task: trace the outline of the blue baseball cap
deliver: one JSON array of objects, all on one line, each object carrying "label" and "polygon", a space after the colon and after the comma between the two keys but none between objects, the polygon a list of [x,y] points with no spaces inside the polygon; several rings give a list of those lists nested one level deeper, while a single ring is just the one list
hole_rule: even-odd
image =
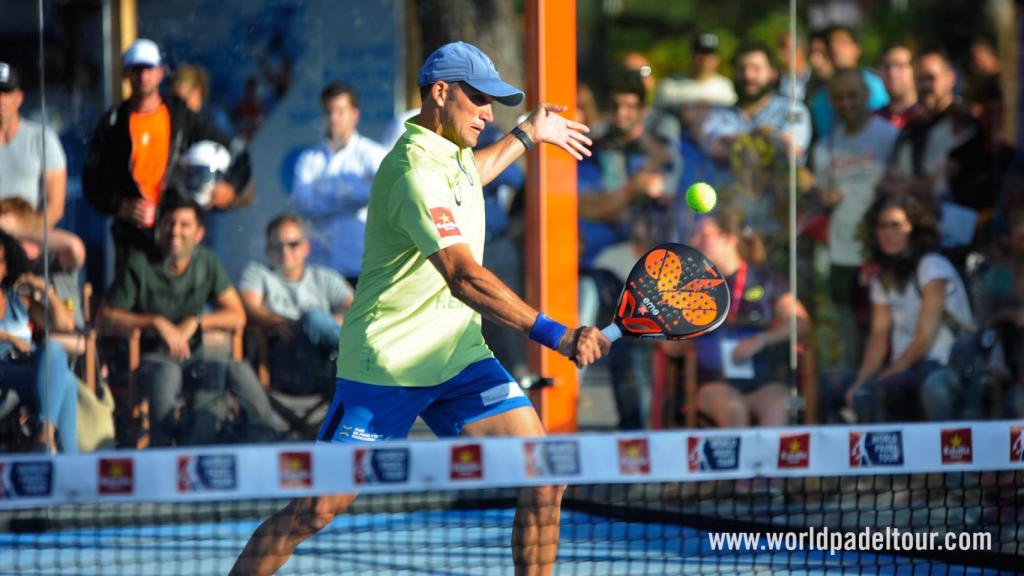
[{"label": "blue baseball cap", "polygon": [[490,58],[475,46],[460,41],[443,45],[432,53],[426,60],[419,72],[418,83],[420,87],[427,86],[439,81],[453,82],[462,81],[507,106],[518,106],[524,99],[524,93],[501,79]]}]

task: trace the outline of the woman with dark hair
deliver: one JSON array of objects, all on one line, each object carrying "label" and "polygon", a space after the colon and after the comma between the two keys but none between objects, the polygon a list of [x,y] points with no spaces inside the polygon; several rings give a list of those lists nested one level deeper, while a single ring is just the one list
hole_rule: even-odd
[{"label": "woman with dark hair", "polygon": [[[870,297],[872,308],[870,333],[860,367],[852,379],[848,375],[825,389],[831,393],[832,410],[838,407],[837,387],[844,391],[845,409],[854,411],[857,419],[870,422],[891,418],[899,408],[914,411],[902,417],[913,417],[920,411],[927,421],[954,418],[956,377],[946,366],[958,332],[975,328],[967,291],[960,276],[950,261],[939,253],[940,235],[935,208],[914,193],[879,197],[870,207],[861,226],[867,260],[877,267],[877,275],[871,280]],[[844,418],[851,419],[853,414],[844,411]]]},{"label": "woman with dark hair", "polygon": [[40,327],[45,324],[44,298],[49,299],[50,321],[54,330],[73,331],[74,322],[70,311],[40,277],[30,273],[27,259],[17,240],[0,230],[0,393],[5,394],[10,390],[15,391],[22,402],[33,407],[39,421],[38,442],[45,447],[54,446],[54,440],[58,438],[61,451],[65,453],[77,453],[77,389],[75,377],[70,371],[66,353],[60,345],[48,341],[43,349],[32,344],[32,326]]},{"label": "woman with dark hair", "polygon": [[720,427],[746,427],[753,421],[762,426],[782,426],[788,424],[789,394],[787,387],[787,346],[791,316],[796,315],[800,334],[806,334],[809,328],[808,313],[789,290],[785,278],[764,267],[765,249],[758,234],[746,225],[741,212],[725,208],[701,217],[689,242],[716,265],[726,278],[732,298],[728,317],[719,329],[694,341],[698,354],[698,409]]}]

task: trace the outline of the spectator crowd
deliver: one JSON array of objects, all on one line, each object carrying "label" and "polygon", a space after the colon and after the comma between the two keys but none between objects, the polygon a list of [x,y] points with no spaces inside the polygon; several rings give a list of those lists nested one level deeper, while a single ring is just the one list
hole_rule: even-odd
[{"label": "spectator crowd", "polygon": [[[635,258],[659,242],[682,241],[704,252],[725,273],[734,301],[722,328],[690,345],[619,340],[607,363],[621,430],[683,424],[683,402],[694,402],[705,423],[718,426],[785,425],[799,418],[791,383],[817,387],[819,404],[801,409],[823,422],[1024,417],[1024,192],[1009,167],[1014,151],[1005,137],[999,59],[991,40],[974,41],[968,62],[954,62],[943,51],[895,43],[869,63],[853,29],[837,26],[802,37],[783,36],[775,46],[747,42],[725,55],[715,33],[695,34],[689,74],[661,78],[642,52],[625,53],[605,89],[598,91],[581,78],[575,115],[592,130],[594,155],[579,164],[580,316],[584,325],[607,319]],[[87,251],[75,232],[62,228],[69,162],[55,133],[20,115],[24,94],[16,67],[0,61],[0,446],[5,450],[46,448],[67,453],[113,445],[139,447],[275,440],[301,436],[300,423],[316,424],[333,390],[339,328],[358,285],[370,188],[387,148],[359,132],[360,107],[358,86],[337,81],[325,85],[318,101],[325,127],[295,163],[289,206],[265,225],[265,260],[248,263],[235,286],[217,255],[202,244],[221,213],[243,207],[254,192],[246,131],[210,102],[210,78],[198,63],[168,67],[156,43],[139,38],[121,57],[131,94],[104,114],[92,133],[80,180],[85,198],[111,225],[113,283],[87,287],[79,282]],[[516,290],[523,285],[523,171],[515,164],[485,188],[487,265]],[[524,343],[485,326],[491,348],[517,377],[526,377]],[[698,181],[717,188],[719,207],[704,217],[688,209],[683,192]],[[650,408],[688,377],[696,378],[696,397],[674,394],[672,406]],[[799,373],[790,374],[787,346],[794,317],[800,352]],[[797,240],[798,287],[787,281],[791,232]],[[509,127],[488,126],[480,144],[499,138]],[[795,198],[798,229],[789,230],[788,210]],[[791,155],[797,164],[795,197],[791,189]],[[665,369],[696,361],[693,370]]]}]

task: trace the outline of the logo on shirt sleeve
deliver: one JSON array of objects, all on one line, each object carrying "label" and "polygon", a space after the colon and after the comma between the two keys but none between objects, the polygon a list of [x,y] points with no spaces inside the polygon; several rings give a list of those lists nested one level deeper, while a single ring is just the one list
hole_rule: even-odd
[{"label": "logo on shirt sleeve", "polygon": [[441,237],[454,236],[461,236],[461,233],[450,210],[446,208],[436,207],[438,208],[430,208],[430,213],[436,229]]}]

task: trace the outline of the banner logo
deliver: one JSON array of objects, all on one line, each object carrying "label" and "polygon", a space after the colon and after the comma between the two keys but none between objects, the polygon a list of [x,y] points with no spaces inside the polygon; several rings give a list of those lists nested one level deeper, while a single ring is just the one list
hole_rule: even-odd
[{"label": "banner logo", "polygon": [[943,464],[969,463],[973,462],[972,428],[958,428],[956,429],[945,429],[941,430],[941,452]]},{"label": "banner logo", "polygon": [[235,454],[205,454],[201,455],[182,455],[177,458],[177,484],[179,492],[224,491],[231,491],[237,489],[237,470]]},{"label": "banner logo", "polygon": [[385,484],[407,482],[409,472],[409,448],[359,448],[354,451],[354,481],[356,485],[373,484]]},{"label": "banner logo", "polygon": [[849,432],[849,463],[851,468],[883,466],[902,466],[904,462],[904,452],[902,438],[902,431],[889,431]]},{"label": "banner logo", "polygon": [[111,495],[132,494],[134,490],[134,479],[133,460],[129,458],[99,458],[99,471],[98,492],[102,495]]},{"label": "banner logo", "polygon": [[478,444],[469,444],[467,445],[454,445],[451,447],[450,468],[450,480],[479,480],[483,478],[483,467],[481,446]]},{"label": "banner logo", "polygon": [[690,472],[721,471],[738,470],[741,441],[740,436],[704,437],[692,437],[687,438],[687,454],[688,468]]},{"label": "banner logo", "polygon": [[24,498],[46,498],[52,496],[53,478],[53,461],[18,461],[16,462],[0,462],[0,500],[6,500]]},{"label": "banner logo", "polygon": [[645,438],[637,439],[618,439],[618,445],[619,467],[621,474],[636,475],[646,475],[650,473],[650,464],[648,440]]},{"label": "banner logo", "polygon": [[524,452],[526,468],[526,476],[531,477],[542,477],[578,475],[580,471],[579,452],[577,441],[530,441],[524,443]]},{"label": "banner logo", "polygon": [[281,452],[279,455],[279,486],[284,489],[293,489],[310,488],[312,485],[312,456],[310,452],[306,451],[298,452]]},{"label": "banner logo", "polygon": [[1024,427],[1020,426],[1010,426],[1010,463],[1024,463]]},{"label": "banner logo", "polygon": [[778,468],[783,469],[805,469],[809,467],[810,459],[810,433],[803,433],[792,435],[781,435],[780,438],[778,458]]}]

